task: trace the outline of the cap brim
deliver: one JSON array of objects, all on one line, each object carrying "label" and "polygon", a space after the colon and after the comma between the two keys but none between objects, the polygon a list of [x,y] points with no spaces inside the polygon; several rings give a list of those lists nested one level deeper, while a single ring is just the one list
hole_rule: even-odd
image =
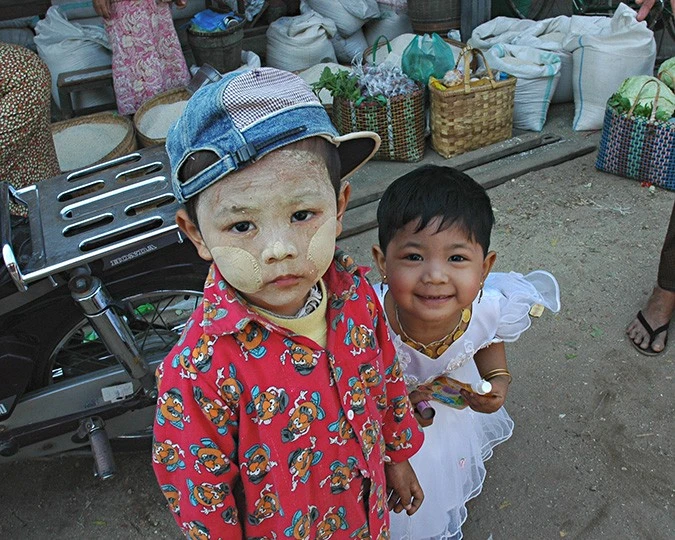
[{"label": "cap brim", "polygon": [[332,141],[337,147],[341,163],[341,179],[345,180],[350,177],[367,162],[373,157],[379,148],[381,140],[377,133],[368,131],[362,131],[360,132],[355,132],[333,138]]}]

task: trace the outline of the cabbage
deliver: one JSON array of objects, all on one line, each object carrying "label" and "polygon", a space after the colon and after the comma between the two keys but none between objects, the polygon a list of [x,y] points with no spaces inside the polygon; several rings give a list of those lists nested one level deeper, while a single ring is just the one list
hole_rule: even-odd
[{"label": "cabbage", "polygon": [[658,70],[657,77],[663,82],[671,88],[671,90],[675,90],[675,57],[669,59],[662,63]]},{"label": "cabbage", "polygon": [[[617,97],[622,102],[623,108],[628,104],[628,108],[634,104],[639,95],[638,104],[634,112],[638,116],[648,116],[647,112],[651,113],[654,103],[657,87],[658,85],[660,94],[658,99],[656,115],[658,120],[666,120],[672,116],[675,111],[675,95],[671,89],[665,84],[655,77],[644,75],[639,75],[630,77],[624,80],[613,98]],[[656,82],[648,84],[643,88],[646,82],[652,80]]]}]

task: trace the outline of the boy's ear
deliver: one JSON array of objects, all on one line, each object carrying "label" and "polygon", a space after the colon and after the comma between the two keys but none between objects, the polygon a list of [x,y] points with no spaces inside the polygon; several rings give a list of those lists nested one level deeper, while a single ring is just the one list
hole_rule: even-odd
[{"label": "boy's ear", "polygon": [[386,258],[380,246],[376,244],[372,246],[372,253],[373,259],[378,270],[384,281],[384,276],[386,276]]},{"label": "boy's ear", "polygon": [[341,186],[340,191],[337,202],[337,213],[336,238],[340,235],[343,229],[342,220],[346,211],[351,192],[351,185],[347,182],[343,182]]},{"label": "boy's ear", "polygon": [[209,249],[208,248],[205,243],[197,225],[191,220],[184,208],[180,208],[177,212],[175,218],[179,227],[188,237],[195,246],[200,257],[208,261],[212,261],[213,259]]},{"label": "boy's ear", "polygon": [[493,267],[496,261],[496,251],[489,251],[484,259],[483,266],[483,280],[485,280]]}]

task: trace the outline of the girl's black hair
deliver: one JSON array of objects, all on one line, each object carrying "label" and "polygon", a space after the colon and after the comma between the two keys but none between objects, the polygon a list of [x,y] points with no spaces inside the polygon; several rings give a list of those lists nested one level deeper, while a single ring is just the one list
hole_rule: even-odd
[{"label": "girl's black hair", "polygon": [[379,245],[384,254],[395,233],[411,222],[417,222],[415,232],[422,231],[434,218],[441,217],[438,231],[457,225],[465,231],[470,239],[483,247],[484,254],[488,253],[491,231],[495,221],[489,197],[484,188],[469,176],[458,170],[447,166],[425,165],[398,178],[386,189],[379,204],[377,212]]},{"label": "girl's black hair", "polygon": [[[318,155],[325,160],[331,183],[338,199],[341,187],[341,165],[337,147],[325,139],[317,137],[306,138],[292,144],[295,149],[308,151]],[[183,182],[219,160],[218,156],[212,151],[198,151],[193,154],[190,159],[185,162],[178,173],[179,179]],[[199,194],[188,200],[185,205],[188,216],[199,229],[196,208]]]}]

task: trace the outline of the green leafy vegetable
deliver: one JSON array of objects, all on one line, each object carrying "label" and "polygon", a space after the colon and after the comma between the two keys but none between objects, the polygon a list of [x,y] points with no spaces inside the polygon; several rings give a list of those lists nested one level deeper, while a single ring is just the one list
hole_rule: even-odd
[{"label": "green leafy vegetable", "polygon": [[[634,116],[650,118],[654,105],[657,88],[659,89],[659,95],[655,119],[661,121],[668,121],[675,111],[675,95],[669,87],[655,77],[642,75],[627,78],[621,85],[617,92],[610,97],[608,104],[620,113],[628,113],[635,102],[637,103],[633,111]],[[647,85],[647,81],[654,81]]]},{"label": "green leafy vegetable", "polygon": [[329,91],[332,97],[338,97],[353,101],[359,100],[361,94],[357,78],[350,71],[340,70],[334,73],[327,66],[323,71],[318,81],[311,85],[313,91],[318,95],[319,91],[325,89]]}]

